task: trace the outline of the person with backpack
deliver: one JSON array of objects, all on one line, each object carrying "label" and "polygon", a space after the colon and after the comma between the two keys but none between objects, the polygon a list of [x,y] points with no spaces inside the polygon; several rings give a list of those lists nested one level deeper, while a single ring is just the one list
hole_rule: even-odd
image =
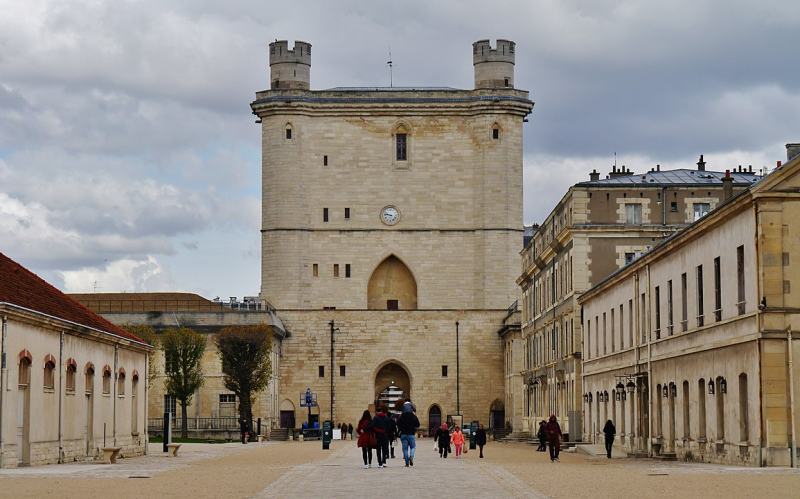
[{"label": "person with backpack", "polygon": [[386,408],[381,406],[372,421],[372,425],[376,440],[377,445],[376,450],[379,468],[383,468],[387,466],[387,459],[389,456],[389,440],[391,423],[389,418],[386,413]]},{"label": "person with backpack", "polygon": [[358,437],[356,445],[362,449],[362,455],[364,463],[364,468],[367,469],[371,467],[372,457],[372,450],[376,445],[376,439],[372,427],[372,418],[369,410],[365,410],[357,426],[356,431]]},{"label": "person with backpack", "polygon": [[551,415],[547,424],[546,425],[545,430],[547,437],[549,451],[551,462],[559,462],[560,445],[562,436],[562,432],[555,415]]},{"label": "person with backpack", "polygon": [[403,411],[397,422],[397,426],[400,436],[405,464],[406,467],[413,466],[413,461],[415,453],[416,443],[415,434],[420,425],[419,420],[413,411],[413,407],[411,403],[407,401],[403,406]]},{"label": "person with backpack", "polygon": [[603,431],[605,438],[605,446],[608,460],[612,458],[612,454],[613,443],[615,438],[616,430],[615,426],[609,418],[605,424]]},{"label": "person with backpack", "polygon": [[476,432],[475,440],[480,452],[479,458],[484,458],[483,449],[487,442],[487,437],[486,432],[483,425],[479,423],[479,426]]}]

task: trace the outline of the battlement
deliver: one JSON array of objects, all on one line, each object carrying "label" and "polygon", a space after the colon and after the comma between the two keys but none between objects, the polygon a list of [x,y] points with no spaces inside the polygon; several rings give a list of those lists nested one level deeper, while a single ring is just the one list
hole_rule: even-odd
[{"label": "battlement", "polygon": [[281,40],[269,43],[269,62],[270,66],[281,63],[289,63],[311,65],[311,44],[303,41],[295,41],[293,49],[289,49],[289,45],[287,40]]},{"label": "battlement", "polygon": [[496,44],[496,48],[492,48],[489,39],[477,41],[473,43],[473,65],[488,62],[501,62],[515,64],[515,42],[509,40],[497,39]]}]

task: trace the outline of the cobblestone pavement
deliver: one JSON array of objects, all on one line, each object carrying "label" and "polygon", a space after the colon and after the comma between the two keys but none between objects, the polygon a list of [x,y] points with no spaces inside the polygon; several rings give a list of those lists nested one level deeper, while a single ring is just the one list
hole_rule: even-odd
[{"label": "cobblestone pavement", "polygon": [[488,459],[475,459],[477,453],[470,453],[468,457],[457,459],[452,456],[442,460],[432,449],[432,440],[422,440],[418,444],[414,467],[405,468],[400,447],[396,448],[396,459],[389,459],[388,467],[379,470],[374,454],[372,468],[364,470],[360,449],[352,442],[334,442],[332,455],[323,461],[296,466],[258,494],[256,498],[359,497],[390,495],[413,498],[462,498],[475,497],[508,498],[545,498],[499,465],[493,463]]}]

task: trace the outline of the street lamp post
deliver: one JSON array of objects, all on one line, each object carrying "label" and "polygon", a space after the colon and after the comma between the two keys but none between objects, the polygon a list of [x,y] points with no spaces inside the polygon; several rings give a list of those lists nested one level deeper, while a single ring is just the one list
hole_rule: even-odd
[{"label": "street lamp post", "polygon": [[456,388],[457,402],[456,412],[459,416],[461,415],[460,408],[460,362],[459,339],[459,321],[455,321],[456,331],[456,357],[457,355],[456,364],[456,378],[457,390]]},{"label": "street lamp post", "polygon": [[334,334],[339,328],[335,328],[335,324],[334,320],[329,321],[330,331],[330,402],[330,416],[331,424],[333,424],[334,418]]}]

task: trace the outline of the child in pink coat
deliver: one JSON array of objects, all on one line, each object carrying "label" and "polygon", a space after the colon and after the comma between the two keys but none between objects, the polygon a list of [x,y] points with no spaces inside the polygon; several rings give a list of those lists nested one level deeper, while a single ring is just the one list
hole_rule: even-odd
[{"label": "child in pink coat", "polygon": [[455,454],[456,458],[460,458],[465,440],[464,434],[462,432],[459,426],[456,426],[455,430],[451,438],[452,442],[455,447]]}]

